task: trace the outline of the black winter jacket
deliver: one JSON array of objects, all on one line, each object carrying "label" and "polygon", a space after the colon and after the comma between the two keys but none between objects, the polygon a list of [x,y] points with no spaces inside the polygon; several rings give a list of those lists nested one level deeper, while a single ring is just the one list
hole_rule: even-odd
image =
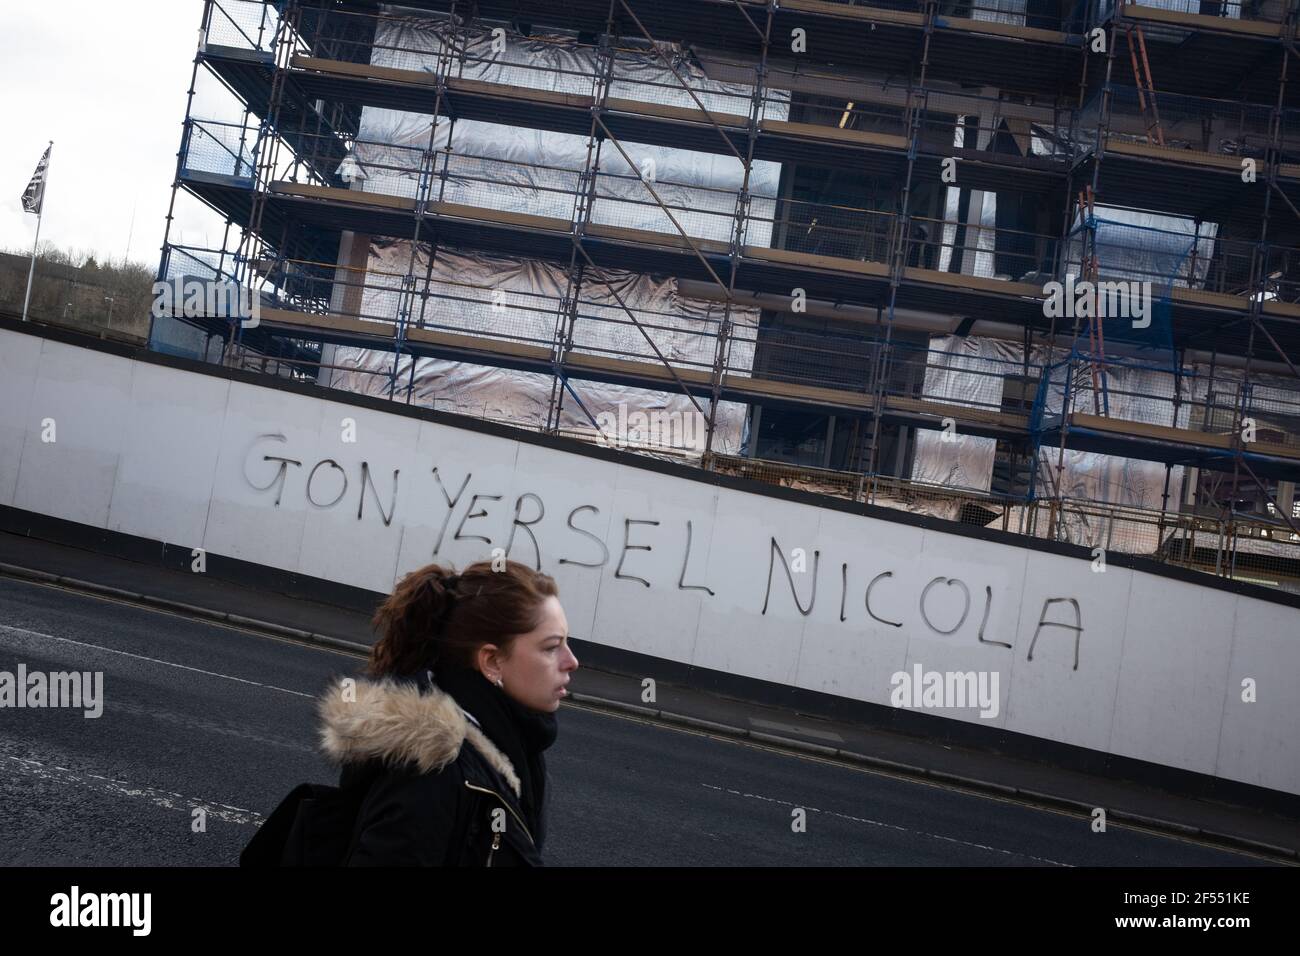
[{"label": "black winter jacket", "polygon": [[511,763],[446,691],[426,681],[356,680],[354,700],[341,681],[330,688],[320,702],[322,746],[327,756],[341,765],[341,788],[367,788],[345,866],[541,866],[540,848],[529,831],[520,804],[520,781]]}]

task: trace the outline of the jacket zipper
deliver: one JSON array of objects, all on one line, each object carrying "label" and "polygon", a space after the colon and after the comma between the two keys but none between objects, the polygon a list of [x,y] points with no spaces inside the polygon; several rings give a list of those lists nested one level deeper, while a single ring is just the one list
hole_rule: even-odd
[{"label": "jacket zipper", "polygon": [[501,837],[499,832],[494,834],[493,840],[486,866],[491,868],[495,852],[499,849]]},{"label": "jacket zipper", "polygon": [[489,794],[497,798],[497,799],[518,822],[528,837],[531,844],[536,845],[535,841],[532,836],[525,823],[502,796],[493,790],[476,786],[468,781],[465,781],[466,788]]}]

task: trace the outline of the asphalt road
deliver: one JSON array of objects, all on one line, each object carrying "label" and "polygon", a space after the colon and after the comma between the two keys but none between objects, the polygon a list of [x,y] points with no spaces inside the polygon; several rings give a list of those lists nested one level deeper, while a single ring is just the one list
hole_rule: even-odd
[{"label": "asphalt road", "polygon": [[[26,582],[0,578],[0,671],[103,671],[103,716],[88,720],[80,710],[0,708],[0,865],[233,865],[257,824],[293,786],[305,780],[335,783],[336,773],[315,751],[314,697],[334,675],[358,673],[359,657]],[[807,865],[1207,866],[1256,864],[1254,857],[1111,824],[1105,833],[1092,832],[1090,820],[621,716],[566,703],[560,713],[560,737],[548,755],[553,798],[545,857],[548,865],[802,866]]]}]

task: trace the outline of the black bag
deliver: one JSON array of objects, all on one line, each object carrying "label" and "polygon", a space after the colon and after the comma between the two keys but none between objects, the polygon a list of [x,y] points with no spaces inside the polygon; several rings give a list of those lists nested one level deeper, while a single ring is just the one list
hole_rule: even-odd
[{"label": "black bag", "polygon": [[288,794],[264,822],[240,855],[240,867],[267,867],[290,866],[327,867],[344,865],[351,851],[361,807],[369,787],[352,785],[345,789],[328,785],[303,783]]}]

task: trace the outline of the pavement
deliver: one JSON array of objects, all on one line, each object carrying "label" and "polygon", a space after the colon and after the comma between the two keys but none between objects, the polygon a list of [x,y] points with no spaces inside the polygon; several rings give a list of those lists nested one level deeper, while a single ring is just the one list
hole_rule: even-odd
[{"label": "pavement", "polygon": [[[918,783],[1090,820],[1094,808],[1105,808],[1108,820],[1135,829],[1257,855],[1275,862],[1295,863],[1300,845],[1300,821],[1250,807],[1191,797],[1158,788],[809,715],[657,681],[656,703],[642,703],[642,679],[653,674],[624,675],[582,666],[571,683],[573,707],[745,743],[764,749],[816,758],[905,783]],[[169,570],[14,534],[0,533],[0,577],[36,582],[223,626],[344,652],[364,654],[372,640],[366,613],[225,582],[205,575]]]}]

